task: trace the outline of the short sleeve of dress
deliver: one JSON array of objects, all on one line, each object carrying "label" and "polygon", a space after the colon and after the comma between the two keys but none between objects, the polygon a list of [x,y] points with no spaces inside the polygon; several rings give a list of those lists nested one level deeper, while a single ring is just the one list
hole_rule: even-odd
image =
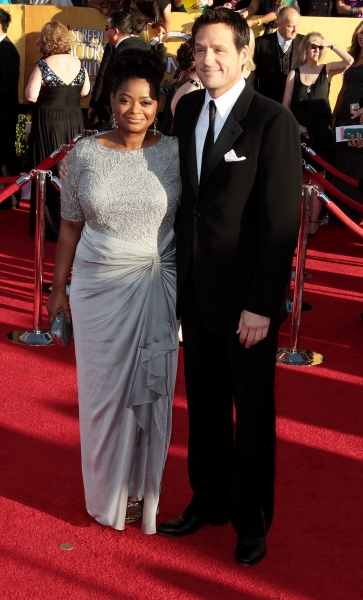
[{"label": "short sleeve of dress", "polygon": [[61,217],[69,221],[77,222],[85,220],[85,216],[82,208],[79,202],[78,195],[78,187],[81,168],[81,151],[80,147],[76,145],[71,152],[68,158],[68,166],[67,177],[63,184],[61,194]]}]

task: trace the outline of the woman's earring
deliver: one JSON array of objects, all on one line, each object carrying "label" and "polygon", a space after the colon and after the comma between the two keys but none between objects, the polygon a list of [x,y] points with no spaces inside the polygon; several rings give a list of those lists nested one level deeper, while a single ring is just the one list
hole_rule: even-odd
[{"label": "woman's earring", "polygon": [[154,124],[153,123],[154,132],[154,136],[156,135],[157,131],[157,125],[158,121],[157,117],[155,117]]},{"label": "woman's earring", "polygon": [[111,124],[113,129],[116,130],[118,129],[118,125],[116,121],[114,113],[112,113],[112,115]]}]

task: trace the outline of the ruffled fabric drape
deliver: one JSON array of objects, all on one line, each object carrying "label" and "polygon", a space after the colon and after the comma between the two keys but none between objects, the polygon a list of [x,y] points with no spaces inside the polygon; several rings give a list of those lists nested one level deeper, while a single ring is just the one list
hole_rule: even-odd
[{"label": "ruffled fabric drape", "polygon": [[132,243],[96,232],[86,224],[75,257],[70,297],[75,339],[79,396],[82,465],[87,511],[100,523],[124,530],[128,496],[138,500],[144,499],[142,529],[143,533],[154,533],[161,483],[171,432],[171,409],[177,365],[178,327],[175,311],[176,292],[175,247],[174,233],[170,232],[156,253]]}]

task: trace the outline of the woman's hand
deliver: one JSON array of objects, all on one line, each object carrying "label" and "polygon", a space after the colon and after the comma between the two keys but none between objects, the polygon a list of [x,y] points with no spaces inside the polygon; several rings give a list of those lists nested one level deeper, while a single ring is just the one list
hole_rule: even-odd
[{"label": "woman's hand", "polygon": [[360,109],[353,111],[351,119],[353,120],[359,117],[359,122],[362,123],[363,121],[363,108],[360,108]]},{"label": "woman's hand", "polygon": [[358,133],[357,134],[357,139],[355,140],[353,133],[350,138],[349,140],[348,138],[348,145],[349,147],[353,147],[362,148],[363,146],[363,139],[362,134]]},{"label": "woman's hand", "polygon": [[62,311],[64,312],[66,316],[69,323],[71,322],[71,313],[69,308],[67,296],[65,292],[52,291],[47,303],[46,306],[48,313],[48,322],[50,327],[54,319],[57,314]]},{"label": "woman's hand", "polygon": [[306,127],[299,125],[300,135],[304,136],[305,138],[309,138],[309,135]]},{"label": "woman's hand", "polygon": [[333,44],[325,39],[326,38],[322,38],[322,43],[320,44],[327,48],[335,44]]}]

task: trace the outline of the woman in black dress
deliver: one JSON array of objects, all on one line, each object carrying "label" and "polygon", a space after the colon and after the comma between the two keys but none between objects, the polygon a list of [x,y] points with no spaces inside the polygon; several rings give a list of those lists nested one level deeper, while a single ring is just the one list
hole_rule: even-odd
[{"label": "woman in black dress", "polygon": [[[334,111],[335,126],[350,125],[354,125],[360,122],[359,115],[352,119],[354,105],[363,107],[363,21],[361,21],[353,33],[351,45],[347,52],[352,56],[354,62],[344,74],[343,85],[338,97]],[[336,144],[336,167],[345,174],[357,180],[361,179],[363,175],[363,148],[359,147],[355,147],[345,142],[340,142]],[[350,185],[342,180],[334,178],[333,183],[342,192],[358,202],[361,202],[361,195],[358,189],[354,188]],[[341,209],[358,224],[362,219],[363,207],[361,213],[344,204],[338,202]]]},{"label": "woman in black dress", "polygon": [[[90,87],[88,75],[78,58],[71,55],[71,39],[67,28],[59,22],[49,22],[43,26],[37,43],[43,58],[38,61],[30,77],[25,93],[26,98],[34,104],[32,108],[32,127],[30,139],[30,162],[33,169],[64,143],[67,143],[84,128],[82,111],[80,107],[80,97],[88,94]],[[56,238],[58,234],[60,221],[60,198],[59,193],[50,183],[47,178],[45,221],[47,237]],[[35,222],[35,185],[33,185],[31,198],[30,233],[34,236]],[[52,169],[57,176],[57,166]]]},{"label": "woman in black dress", "polygon": [[[329,99],[330,82],[333,76],[346,70],[352,63],[352,57],[345,51],[325,39],[321,33],[313,32],[306,35],[300,44],[299,51],[304,64],[300,67],[290,72],[287,79],[283,103],[294,115],[299,123],[300,133],[303,141],[330,164],[334,163],[335,151],[334,133],[332,127],[332,117]],[[309,226],[309,235],[314,236],[318,228],[318,220],[321,204],[316,195],[312,193]],[[325,64],[320,62],[325,48],[331,48],[342,60]],[[310,175],[304,179],[304,183],[311,179],[316,183]],[[318,170],[318,165],[314,165]]]}]

